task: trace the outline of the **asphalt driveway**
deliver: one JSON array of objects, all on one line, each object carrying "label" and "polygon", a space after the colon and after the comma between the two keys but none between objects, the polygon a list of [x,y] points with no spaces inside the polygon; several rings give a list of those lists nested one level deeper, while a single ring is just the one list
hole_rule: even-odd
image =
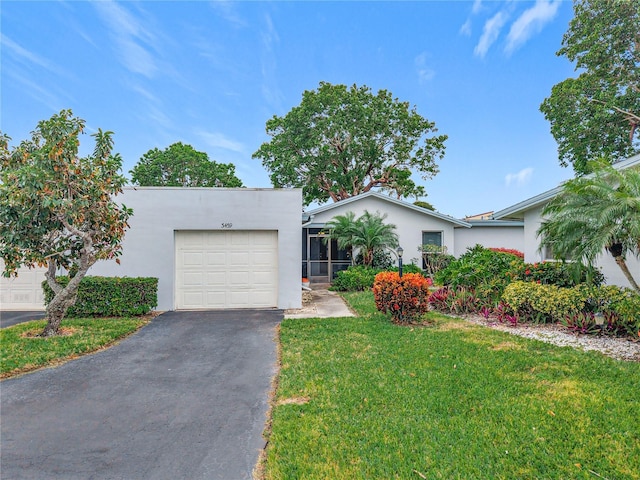
[{"label": "asphalt driveway", "polygon": [[28,321],[45,318],[46,313],[43,311],[4,311],[0,310],[0,328],[3,328],[17,324]]},{"label": "asphalt driveway", "polygon": [[249,479],[265,441],[261,435],[265,425],[271,381],[277,369],[276,328],[283,316],[281,311],[227,311],[223,312],[171,312],[160,316],[138,333],[109,349],[65,364],[4,381],[0,386],[1,418],[0,470],[3,479]]}]

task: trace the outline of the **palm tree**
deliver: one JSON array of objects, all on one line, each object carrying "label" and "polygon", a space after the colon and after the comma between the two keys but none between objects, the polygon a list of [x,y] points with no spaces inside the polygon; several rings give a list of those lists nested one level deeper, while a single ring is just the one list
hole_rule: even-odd
[{"label": "palm tree", "polygon": [[394,249],[398,246],[398,237],[394,230],[396,226],[392,224],[385,224],[386,214],[382,216],[378,213],[374,214],[365,211],[363,215],[359,217],[356,223],[352,241],[354,247],[359,248],[362,252],[364,265],[372,266],[374,252],[377,250]]},{"label": "palm tree", "polygon": [[330,221],[325,224],[325,228],[329,228],[329,233],[327,237],[324,237],[326,242],[330,240],[336,240],[338,248],[348,251],[353,265],[354,258],[352,250],[353,248],[353,238],[355,231],[356,220],[354,212],[350,211],[346,213],[347,214],[334,216]]},{"label": "palm tree", "polygon": [[[329,229],[328,239],[336,239],[339,248],[346,249],[361,249],[363,257],[363,263],[370,266],[373,261],[373,255],[376,250],[383,250],[387,248],[394,248],[398,246],[398,237],[394,231],[396,226],[392,224],[385,224],[386,215],[382,216],[378,213],[374,214],[365,211],[363,215],[356,219],[354,212],[348,212],[344,215],[338,215],[332,218],[326,225]],[[354,255],[350,255],[353,263]]]},{"label": "palm tree", "polygon": [[619,170],[603,162],[593,163],[594,173],[588,176],[576,178],[565,183],[562,192],[543,209],[542,216],[546,217],[537,233],[542,239],[542,246],[551,246],[555,255],[564,258],[571,258],[593,264],[597,256],[606,250],[610,253],[634,289],[640,293],[640,287],[629,270],[625,260],[627,254],[640,255],[640,169],[633,167]]}]

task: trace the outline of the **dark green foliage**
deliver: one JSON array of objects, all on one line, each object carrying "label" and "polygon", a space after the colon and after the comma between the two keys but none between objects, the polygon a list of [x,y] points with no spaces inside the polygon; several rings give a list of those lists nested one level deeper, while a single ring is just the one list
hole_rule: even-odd
[{"label": "dark green foliage", "polygon": [[[67,312],[66,317],[90,317],[94,316],[115,317],[123,317],[135,315],[142,315],[150,312],[157,304],[157,295],[158,279],[150,277],[129,278],[125,277],[107,277],[87,276],[82,279],[79,286],[76,303]],[[53,297],[53,293],[46,281],[42,283],[46,304],[50,302]],[[70,280],[68,276],[61,276],[56,279],[61,285],[66,286]]]},{"label": "dark green foliage", "polygon": [[373,285],[376,274],[382,271],[382,269],[360,265],[358,266],[352,266],[345,270],[338,272],[332,283],[331,290],[342,291],[362,291],[371,289]]},{"label": "dark green foliage", "polygon": [[614,160],[628,157],[640,151],[640,95],[638,89],[640,73],[640,3],[636,0],[575,0],[574,5],[574,16],[563,38],[562,47],[557,53],[574,63],[579,76],[564,80],[553,87],[550,95],[539,108],[551,125],[551,132],[557,142],[560,164],[564,166],[571,164],[578,175],[592,172],[588,160],[601,156]]},{"label": "dark green foliage", "polygon": [[[379,249],[375,249],[373,253],[371,266],[374,268],[383,269],[387,269],[391,267],[394,263],[392,258],[390,254],[387,250]],[[364,265],[364,260],[362,251],[359,251],[355,259],[355,265]]]},{"label": "dark green foliage", "polygon": [[598,268],[591,266],[585,266],[577,262],[540,262],[542,263],[527,264],[523,265],[516,278],[518,280],[534,282],[545,285],[555,285],[559,287],[571,287],[581,283],[586,283],[598,286],[604,282],[605,278]]},{"label": "dark green foliage", "polygon": [[242,187],[242,182],[235,174],[235,166],[231,164],[220,163],[210,160],[206,153],[197,151],[191,146],[177,142],[162,150],[155,148],[145,153],[130,172],[133,185],[150,186],[210,187]]},{"label": "dark green foliage", "polygon": [[350,87],[321,82],[316,90],[303,92],[301,104],[282,117],[274,116],[266,123],[266,132],[272,138],[253,153],[253,158],[261,160],[264,167],[269,173],[273,186],[278,188],[299,187],[304,189],[304,203],[338,201],[379,188],[401,197],[424,196],[424,187],[415,183],[411,174],[419,174],[426,180],[438,172],[436,160],[444,156],[446,135],[436,135],[437,130],[434,123],[421,116],[414,107],[393,97],[389,91],[381,90],[374,94],[369,87],[354,85]]},{"label": "dark green foliage", "polygon": [[494,303],[498,301],[504,289],[520,270],[523,264],[522,260],[512,254],[492,251],[480,245],[476,245],[468,250],[465,254],[453,261],[445,268],[436,273],[435,279],[438,284],[449,286],[455,290],[459,287],[463,287],[474,290],[477,297],[488,303]]}]

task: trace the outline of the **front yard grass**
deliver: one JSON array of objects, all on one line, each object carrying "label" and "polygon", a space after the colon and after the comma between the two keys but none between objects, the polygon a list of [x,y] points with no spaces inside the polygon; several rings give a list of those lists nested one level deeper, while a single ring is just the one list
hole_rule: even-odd
[{"label": "front yard grass", "polygon": [[47,322],[43,320],[27,322],[1,329],[0,334],[0,378],[6,378],[47,366],[51,366],[106,347],[120,339],[134,332],[150,321],[151,317],[115,318],[64,319],[61,325],[62,335],[46,338],[38,337]]},{"label": "front yard grass", "polygon": [[640,479],[640,363],[617,361],[597,353],[558,347],[431,313],[432,327],[399,327],[375,310],[371,292],[344,294],[360,318],[285,320],[280,327],[281,366],[264,469],[266,479],[516,479]]}]

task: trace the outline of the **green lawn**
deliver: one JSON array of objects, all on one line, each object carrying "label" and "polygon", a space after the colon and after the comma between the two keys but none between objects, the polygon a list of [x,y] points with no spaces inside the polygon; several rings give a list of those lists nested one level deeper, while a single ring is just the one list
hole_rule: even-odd
[{"label": "green lawn", "polygon": [[286,320],[281,325],[282,366],[273,411],[265,469],[266,479],[598,479],[640,479],[640,364],[614,360],[594,352],[583,352],[526,339],[431,313],[433,327],[399,327],[375,311],[371,293],[344,294],[361,316],[357,318]]},{"label": "green lawn", "polygon": [[60,326],[67,335],[45,338],[32,336],[41,333],[46,323],[44,320],[28,322],[20,324],[0,330],[0,378],[6,378],[43,367],[53,365],[101,349],[134,332],[149,321],[151,317],[119,318],[65,319]]}]

